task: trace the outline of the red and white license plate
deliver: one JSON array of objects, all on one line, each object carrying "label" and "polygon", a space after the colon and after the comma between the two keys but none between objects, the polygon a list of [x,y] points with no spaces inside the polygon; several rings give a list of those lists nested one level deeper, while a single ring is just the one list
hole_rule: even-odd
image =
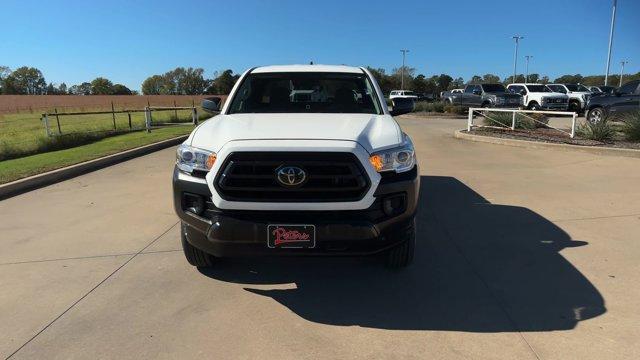
[{"label": "red and white license plate", "polygon": [[267,232],[268,248],[315,248],[315,225],[303,225],[281,224],[274,224],[272,225],[268,225]]}]

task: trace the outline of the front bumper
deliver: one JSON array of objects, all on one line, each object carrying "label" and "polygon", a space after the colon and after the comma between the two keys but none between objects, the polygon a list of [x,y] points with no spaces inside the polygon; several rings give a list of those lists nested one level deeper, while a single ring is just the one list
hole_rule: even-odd
[{"label": "front bumper", "polygon": [[[178,216],[186,225],[184,229],[187,241],[192,245],[210,254],[220,257],[233,257],[297,255],[364,255],[377,253],[393,247],[404,238],[395,234],[403,234],[412,223],[417,209],[420,180],[417,165],[413,170],[400,174],[393,174],[383,177],[374,194],[376,199],[369,208],[361,210],[320,211],[270,210],[223,210],[215,207],[211,199],[211,193],[207,184],[180,179],[178,170],[174,169],[173,181],[174,197],[174,207]],[[272,249],[267,246],[267,225],[280,223],[297,224],[311,224],[316,226],[316,247],[312,249]],[[188,210],[189,205],[185,203],[185,194],[199,196],[204,200],[205,210],[197,214]],[[394,211],[385,211],[385,201],[395,197],[405,198],[403,207]]]},{"label": "front bumper", "polygon": [[551,103],[553,104],[547,103],[543,103],[541,106],[542,109],[547,110],[553,110],[566,111],[568,108],[568,103]]}]

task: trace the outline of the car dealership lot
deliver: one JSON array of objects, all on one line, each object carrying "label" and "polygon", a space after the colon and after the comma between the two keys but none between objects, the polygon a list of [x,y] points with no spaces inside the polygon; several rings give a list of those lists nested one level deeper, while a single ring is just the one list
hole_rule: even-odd
[{"label": "car dealership lot", "polygon": [[521,148],[454,140],[453,131],[464,127],[467,120],[403,117],[399,122],[414,139],[422,172],[421,210],[418,216],[418,246],[415,263],[404,271],[388,271],[376,259],[279,258],[225,261],[214,269],[198,271],[187,264],[180,248],[179,227],[172,207],[170,178],[175,150],[168,149],[0,202],[0,355],[21,358],[192,358],[198,356],[221,358],[514,358],[570,359],[639,358],[640,242],[640,159]]}]

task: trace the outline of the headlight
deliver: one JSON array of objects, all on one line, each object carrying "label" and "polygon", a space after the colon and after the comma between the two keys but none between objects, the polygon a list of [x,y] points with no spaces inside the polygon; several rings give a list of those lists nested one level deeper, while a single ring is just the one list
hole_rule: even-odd
[{"label": "headlight", "polygon": [[414,148],[411,140],[408,135],[403,134],[403,143],[398,147],[378,152],[370,156],[370,162],[377,172],[394,171],[399,173],[411,170],[414,166],[416,162],[416,158]]},{"label": "headlight", "polygon": [[216,153],[182,144],[178,147],[176,157],[176,163],[179,169],[187,173],[192,173],[193,170],[208,171],[212,168],[216,160]]}]

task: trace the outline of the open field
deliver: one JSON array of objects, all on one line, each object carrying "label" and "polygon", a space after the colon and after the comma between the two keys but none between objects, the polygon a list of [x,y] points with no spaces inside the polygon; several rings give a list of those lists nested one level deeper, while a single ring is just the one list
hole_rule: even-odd
[{"label": "open field", "polygon": [[387,271],[377,259],[311,258],[230,259],[201,272],[187,264],[180,243],[180,225],[173,209],[171,181],[175,150],[167,149],[1,201],[0,276],[0,310],[0,357],[16,359],[127,358],[196,358],[208,354],[219,359],[370,359],[640,359],[640,309],[637,305],[640,294],[640,243],[636,240],[640,229],[640,159],[477,143],[453,139],[453,132],[466,126],[465,119],[403,117],[397,120],[414,141],[420,164],[421,192],[417,223],[417,246],[414,264],[401,271]]},{"label": "open field", "polygon": [[0,168],[0,184],[48,171],[101,157],[137,147],[186,134],[193,130],[193,126],[183,125],[176,125],[169,127],[155,129],[150,133],[139,131],[109,137],[84,145],[61,150],[32,155],[20,158],[2,161]]},{"label": "open field", "polygon": [[76,95],[2,95],[0,98],[0,113],[33,113],[38,115],[45,110],[53,111],[54,107],[61,111],[72,109],[86,111],[90,109],[111,109],[112,101],[117,109],[125,108],[130,109],[134,108],[141,109],[148,105],[153,106],[190,106],[193,104],[199,104],[203,98],[213,96],[218,96],[226,99],[226,95],[92,95],[88,96]]},{"label": "open field", "polygon": [[[44,125],[39,114],[19,113],[17,114],[0,114],[0,160],[14,158],[47,151],[51,148],[51,142],[56,140],[47,137]],[[113,119],[111,114],[97,114],[93,115],[76,115],[59,117],[60,128],[62,136],[67,136],[71,134],[93,134],[88,138],[79,136],[74,139],[81,143],[86,142],[113,135]],[[191,110],[178,110],[177,112],[172,111],[152,112],[153,124],[173,122],[191,122]],[[130,131],[128,114],[115,114],[116,131]],[[131,113],[131,126],[133,130],[145,128],[144,112]],[[49,122],[52,133],[58,135],[58,127],[55,117],[51,115]],[[212,116],[199,109],[198,113],[201,120]]]}]

